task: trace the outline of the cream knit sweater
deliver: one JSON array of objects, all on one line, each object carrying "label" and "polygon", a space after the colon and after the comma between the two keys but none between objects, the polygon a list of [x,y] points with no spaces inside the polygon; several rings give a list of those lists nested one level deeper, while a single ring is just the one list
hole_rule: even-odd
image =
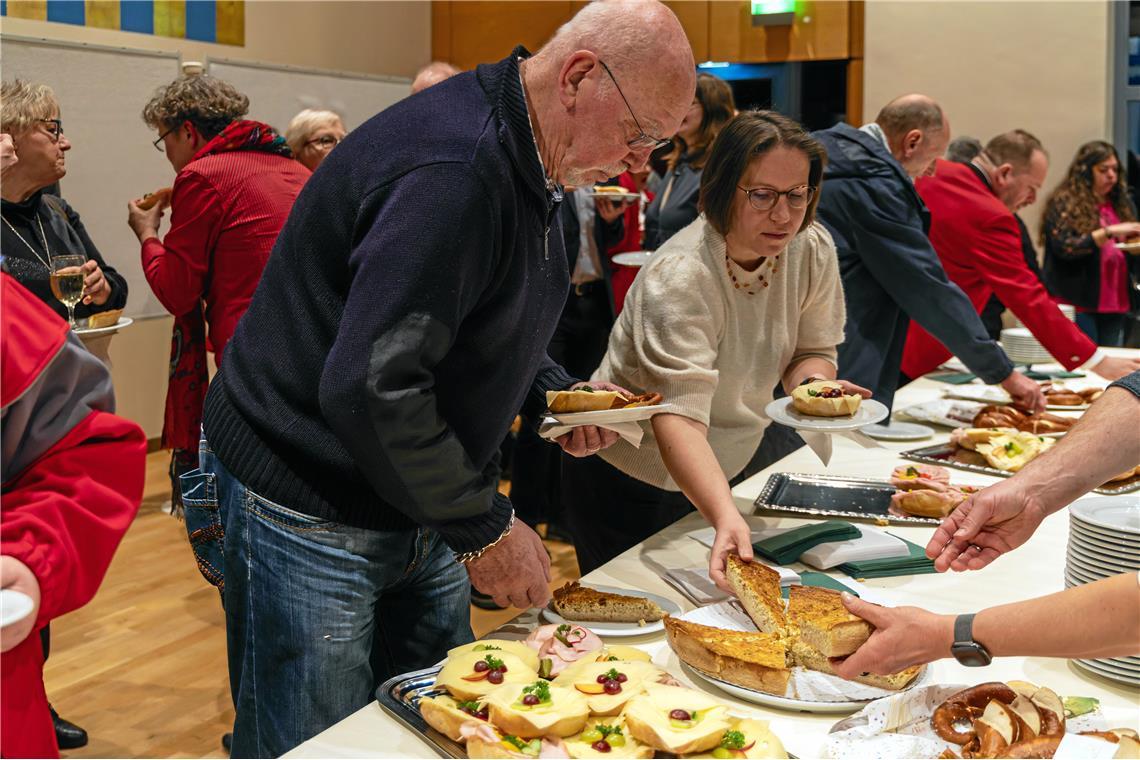
[{"label": "cream knit sweater", "polygon": [[[763,412],[786,368],[802,357],[819,356],[835,363],[837,345],[843,341],[845,306],[834,244],[828,232],[817,222],[795,237],[780,257],[775,275],[768,266],[759,270],[771,284],[752,295],[735,288],[726,270],[726,240],[700,217],[660,248],[638,274],[612,332],[606,355],[592,379],[613,382],[637,393],[656,391],[673,407],[671,411],[708,425],[708,440],[727,479],[733,477],[748,464],[771,420]],[[645,425],[646,433],[639,449],[622,440],[597,455],[627,474],[662,489],[680,490],[665,468],[651,425]],[[730,263],[740,283],[753,283],[757,276]]]}]

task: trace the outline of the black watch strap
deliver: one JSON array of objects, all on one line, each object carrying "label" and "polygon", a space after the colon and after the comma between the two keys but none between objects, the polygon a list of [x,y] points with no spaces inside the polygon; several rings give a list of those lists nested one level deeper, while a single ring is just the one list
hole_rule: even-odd
[{"label": "black watch strap", "polygon": [[972,630],[975,614],[963,614],[956,618],[954,626],[954,640],[951,650],[953,655],[958,662],[969,667],[976,667],[988,665],[992,662],[992,657],[986,648],[974,639]]},{"label": "black watch strap", "polygon": [[955,643],[962,642],[973,642],[972,626],[975,614],[962,614],[956,618],[954,626],[954,635]]}]

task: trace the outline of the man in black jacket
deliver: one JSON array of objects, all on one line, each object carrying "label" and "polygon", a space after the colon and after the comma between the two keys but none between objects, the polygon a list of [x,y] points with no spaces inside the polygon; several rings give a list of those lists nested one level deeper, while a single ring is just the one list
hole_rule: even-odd
[{"label": "man in black jacket", "polygon": [[[549,560],[535,532],[515,520],[510,500],[498,494],[498,448],[520,406],[542,408],[546,391],[570,387],[576,380],[545,354],[570,286],[566,260],[555,220],[564,184],[589,185],[645,163],[652,148],[678,128],[695,90],[695,64],[682,27],[664,4],[647,2],[588,4],[532,58],[521,46],[505,59],[450,78],[390,107],[355,130],[327,157],[298,198],[206,399],[200,468],[210,477],[191,498],[217,501],[219,524],[201,539],[224,539],[224,592],[231,685],[236,711],[232,752],[235,757],[278,756],[371,701],[376,686],[395,673],[426,667],[471,637],[468,600],[471,583],[503,605],[541,606],[548,600]],[[586,427],[561,442],[570,454],[594,453],[612,438]]]},{"label": "man in black jacket", "polygon": [[828,158],[817,216],[834,236],[847,304],[846,336],[838,355],[840,376],[872,390],[875,398],[890,407],[896,390],[909,319],[913,318],[948,347],[985,382],[1002,385],[1018,404],[1033,409],[1045,408],[1040,387],[1014,369],[1002,350],[989,336],[967,296],[949,280],[927,236],[930,215],[914,187],[915,178],[933,173],[934,162],[945,152],[951,128],[937,103],[922,95],[906,95],[882,108],[875,121],[858,130],[844,123],[813,134],[827,148]]}]

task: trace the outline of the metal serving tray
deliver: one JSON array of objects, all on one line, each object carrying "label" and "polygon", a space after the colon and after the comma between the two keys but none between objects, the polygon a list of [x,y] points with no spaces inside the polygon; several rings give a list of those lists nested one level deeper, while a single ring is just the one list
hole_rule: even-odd
[{"label": "metal serving tray", "polygon": [[447,693],[442,689],[434,689],[434,683],[442,667],[438,665],[430,668],[398,675],[384,682],[376,691],[376,697],[382,709],[407,728],[416,733],[443,758],[466,758],[467,754],[464,747],[430,727],[421,716],[418,707],[420,698],[440,695]]},{"label": "metal serving tray", "polygon": [[783,473],[774,473],[769,479],[754,503],[758,511],[768,513],[838,517],[904,524],[939,524],[940,520],[933,518],[894,515],[888,512],[891,496],[898,490],[887,481],[852,477]]},{"label": "metal serving tray", "polygon": [[[900,456],[912,461],[954,468],[999,477],[1010,477],[1013,473],[988,466],[954,458],[976,453],[945,443],[901,452]],[[1125,494],[1140,490],[1140,477],[1134,477],[1112,486],[1103,486],[1092,489],[1096,494],[1115,495]]]}]

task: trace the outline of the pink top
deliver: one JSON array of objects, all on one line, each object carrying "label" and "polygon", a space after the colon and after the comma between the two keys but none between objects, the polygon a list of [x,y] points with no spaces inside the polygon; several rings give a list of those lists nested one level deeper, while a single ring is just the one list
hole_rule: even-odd
[{"label": "pink top", "polygon": [[[1125,253],[1118,248],[1110,237],[1100,248],[1100,285],[1097,313],[1125,313],[1129,311],[1128,281],[1128,267]],[[1110,203],[1106,202],[1099,207],[1100,225],[1106,227],[1120,223],[1119,218]]]}]

